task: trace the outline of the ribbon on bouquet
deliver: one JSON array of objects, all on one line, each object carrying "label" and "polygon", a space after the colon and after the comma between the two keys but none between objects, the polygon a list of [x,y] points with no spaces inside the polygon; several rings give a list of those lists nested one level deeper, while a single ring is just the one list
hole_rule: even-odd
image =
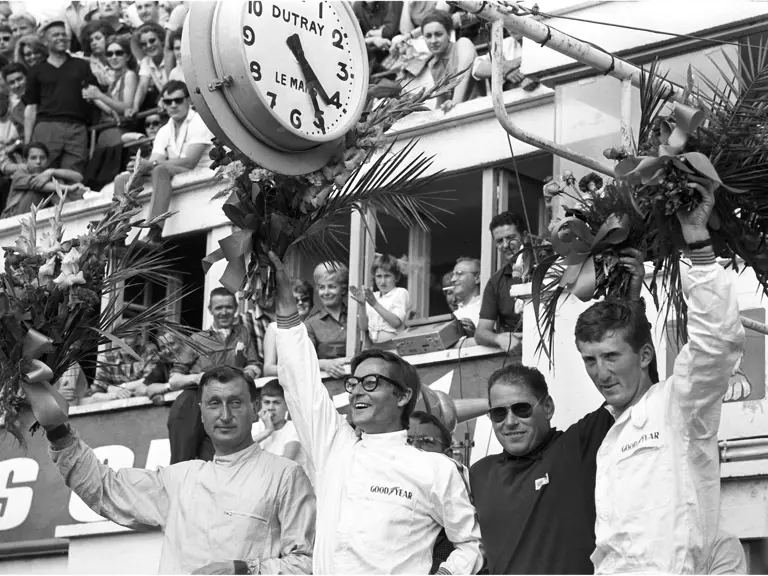
[{"label": "ribbon on bouquet", "polygon": [[254,231],[251,227],[258,224],[254,221],[257,216],[248,214],[234,191],[224,204],[222,209],[231,222],[241,229],[219,241],[220,248],[205,257],[202,262],[204,273],[208,272],[213,264],[223,259],[227,259],[227,265],[219,282],[234,294],[241,290],[247,272],[246,259],[253,249],[253,239]]},{"label": "ribbon on bouquet", "polygon": [[733,193],[739,193],[744,191],[729,187],[723,184],[710,160],[701,152],[692,152],[680,153],[691,136],[705,120],[705,113],[686,105],[676,103],[671,115],[672,123],[666,119],[661,121],[658,151],[656,156],[633,156],[619,162],[614,169],[616,178],[632,184],[655,185],[664,174],[667,164],[671,162],[679,169],[690,174],[704,177],[716,182]]},{"label": "ribbon on bouquet", "polygon": [[595,257],[609,248],[625,241],[630,233],[630,218],[625,215],[619,216],[612,214],[594,235],[587,222],[575,217],[567,217],[557,223],[552,232],[551,241],[554,249],[564,260],[566,267],[561,277],[559,285],[583,301],[592,300],[596,286],[596,274]]},{"label": "ribbon on bouquet", "polygon": [[34,329],[30,329],[25,336],[22,345],[23,379],[22,388],[38,423],[44,427],[56,426],[68,421],[68,403],[50,383],[53,377],[53,370],[38,358],[52,350],[52,340]]}]

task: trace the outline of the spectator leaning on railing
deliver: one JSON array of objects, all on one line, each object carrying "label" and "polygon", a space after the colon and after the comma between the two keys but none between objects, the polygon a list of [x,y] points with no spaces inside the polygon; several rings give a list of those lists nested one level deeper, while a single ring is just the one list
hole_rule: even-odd
[{"label": "spectator leaning on railing", "polygon": [[[151,156],[147,159],[142,157],[138,168],[139,176],[151,179],[153,189],[149,212],[150,219],[161,215],[169,210],[172,190],[171,182],[172,176],[198,168],[207,168],[210,163],[207,153],[212,146],[211,141],[213,136],[197,113],[192,109],[188,90],[185,84],[177,81],[170,81],[163,89],[162,93],[164,106],[171,119],[167,124],[160,129],[155,139]],[[134,166],[132,161],[128,167],[128,171],[119,175],[115,180],[115,196],[124,194],[126,183]],[[157,243],[161,238],[163,229],[159,226],[152,226],[146,239],[151,243]]]},{"label": "spectator leaning on railing", "polygon": [[82,88],[91,85],[99,85],[91,71],[88,62],[71,56],[67,53],[68,39],[63,21],[52,21],[41,27],[50,51],[47,61],[37,64],[29,73],[24,100],[26,104],[24,142],[39,140],[46,144],[50,152],[49,160],[52,166],[83,172],[88,158],[88,144],[87,127],[91,112],[90,104],[82,97]]},{"label": "spectator leaning on railing", "polygon": [[47,147],[42,142],[31,142],[25,146],[24,154],[26,165],[15,172],[12,177],[11,189],[6,206],[0,218],[4,218],[28,212],[32,205],[38,205],[43,201],[50,197],[54,203],[57,199],[51,194],[56,191],[56,186],[51,179],[56,178],[59,182],[63,191],[69,194],[68,200],[82,197],[82,188],[79,183],[82,179],[81,174],[73,170],[60,168],[47,168],[49,155]]}]

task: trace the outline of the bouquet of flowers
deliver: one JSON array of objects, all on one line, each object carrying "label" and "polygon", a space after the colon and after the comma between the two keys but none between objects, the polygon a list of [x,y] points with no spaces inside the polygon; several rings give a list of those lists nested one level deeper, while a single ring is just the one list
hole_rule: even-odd
[{"label": "bouquet of flowers", "polygon": [[101,219],[90,223],[86,234],[65,241],[61,215],[66,194],[57,189],[59,201],[47,231],[41,233],[37,207],[33,207],[29,215],[21,218],[21,233],[13,247],[5,247],[4,269],[0,276],[0,415],[4,428],[25,446],[20,421],[20,413],[31,399],[37,424],[54,425],[66,420],[67,403],[50,384],[76,363],[86,364],[100,345],[119,347],[136,356],[121,339],[160,327],[175,333],[186,342],[185,330],[166,319],[168,306],[182,295],[170,296],[114,328],[123,311],[122,289],[126,281],[140,277],[162,284],[168,280],[171,265],[163,253],[143,251],[134,244],[125,247],[125,241],[132,228],[148,226],[168,217],[168,213],[150,222],[133,221],[142,208],[136,198],[142,189],[129,183],[127,193],[114,201]]},{"label": "bouquet of flowers", "polygon": [[627,296],[632,275],[620,265],[620,252],[626,248],[634,248],[644,252],[646,247],[645,221],[633,207],[627,188],[617,183],[605,184],[599,175],[591,173],[581,178],[578,191],[573,173],[565,170],[561,182],[553,181],[544,186],[546,196],[565,196],[573,200],[573,206],[565,210],[565,218],[553,221],[550,226],[551,242],[554,253],[544,258],[534,269],[532,280],[532,302],[541,338],[538,347],[546,352],[551,360],[553,351],[555,314],[559,298],[564,293],[572,294],[584,301],[609,296]]},{"label": "bouquet of flowers", "polygon": [[388,144],[385,135],[395,122],[414,112],[429,110],[423,103],[451,88],[457,77],[452,76],[444,79],[433,87],[415,92],[398,91],[375,105],[371,97],[359,122],[345,137],[336,152],[322,169],[301,176],[287,176],[261,168],[237,151],[228,151],[217,145],[210,155],[219,167],[219,175],[232,181],[232,186],[221,194],[229,196],[223,207],[225,215],[240,229],[220,242],[220,249],[206,257],[203,268],[207,271],[214,262],[226,257],[227,267],[220,281],[229,290],[249,297],[256,289],[268,295],[274,290],[274,275],[267,254],[272,249],[281,259],[290,246],[298,246],[312,258],[322,261],[334,261],[347,252],[348,242],[343,236],[343,223],[353,211],[379,211],[395,218],[405,227],[439,224],[435,211],[445,210],[439,206],[437,192],[426,190],[441,173],[427,174],[432,161],[422,153],[414,153],[415,143],[411,142],[395,153],[392,143]]},{"label": "bouquet of flowers", "polygon": [[766,294],[768,294],[768,252],[765,248],[768,230],[768,186],[764,177],[768,169],[768,111],[764,104],[768,91],[768,46],[760,45],[746,49],[748,56],[736,62],[723,52],[726,70],[712,60],[721,77],[713,80],[699,74],[700,85],[694,85],[692,71],[688,75],[688,86],[680,99],[671,105],[671,95],[661,82],[665,79],[655,64],[642,76],[640,90],[641,121],[636,155],[622,149],[607,150],[605,156],[618,161],[615,170],[616,179],[629,186],[631,199],[637,212],[645,219],[652,234],[648,244],[649,254],[655,261],[654,287],[660,279],[660,287],[665,296],[666,316],[674,315],[678,329],[677,339],[680,344],[688,338],[685,332],[686,308],[682,297],[680,267],[681,249],[685,247],[676,213],[693,208],[701,201],[698,193],[685,186],[691,177],[705,178],[720,184],[715,193],[715,206],[708,225],[717,255],[731,260],[734,267],[741,261],[753,269]]}]

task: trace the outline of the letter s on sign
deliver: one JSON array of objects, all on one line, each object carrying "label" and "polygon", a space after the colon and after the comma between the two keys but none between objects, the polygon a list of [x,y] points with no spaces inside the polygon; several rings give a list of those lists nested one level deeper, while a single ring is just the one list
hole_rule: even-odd
[{"label": "letter s on sign", "polygon": [[31,507],[33,496],[33,488],[28,486],[10,486],[14,484],[32,482],[37,480],[39,465],[35,460],[28,458],[14,458],[0,462],[0,531],[13,529],[21,525],[28,517]]}]

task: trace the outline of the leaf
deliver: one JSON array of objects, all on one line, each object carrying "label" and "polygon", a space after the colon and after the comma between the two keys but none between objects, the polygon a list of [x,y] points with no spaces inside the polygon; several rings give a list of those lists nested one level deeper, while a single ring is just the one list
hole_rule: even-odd
[{"label": "leaf", "polygon": [[121,339],[116,337],[112,334],[95,327],[90,328],[99,334],[104,338],[108,340],[124,352],[138,361],[141,361],[141,357],[130,347]]}]

